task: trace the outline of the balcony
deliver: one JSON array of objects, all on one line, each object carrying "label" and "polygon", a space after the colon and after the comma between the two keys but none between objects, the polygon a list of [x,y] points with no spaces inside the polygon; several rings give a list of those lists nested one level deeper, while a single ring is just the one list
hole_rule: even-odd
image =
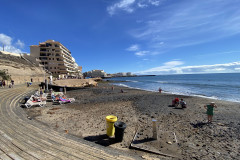
[{"label": "balcony", "polygon": [[47,54],[45,53],[40,53],[40,56],[47,56]]}]

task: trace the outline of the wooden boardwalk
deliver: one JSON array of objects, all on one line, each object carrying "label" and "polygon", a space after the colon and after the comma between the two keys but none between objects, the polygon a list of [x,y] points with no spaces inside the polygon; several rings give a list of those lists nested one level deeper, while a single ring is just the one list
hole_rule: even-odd
[{"label": "wooden boardwalk", "polygon": [[8,88],[4,89],[0,89],[0,159],[6,160],[10,160],[14,159],[19,160],[25,159],[29,160],[40,159],[45,159],[49,160],[56,159],[56,160],[63,159],[71,160],[86,159],[139,159],[131,155],[113,149],[100,146],[97,145],[76,137],[62,133],[57,132],[43,124],[34,120],[28,119],[24,109],[20,107],[19,101],[23,99],[27,95],[35,90],[36,90],[37,86],[26,87],[25,85],[23,86],[16,86],[11,89]]}]

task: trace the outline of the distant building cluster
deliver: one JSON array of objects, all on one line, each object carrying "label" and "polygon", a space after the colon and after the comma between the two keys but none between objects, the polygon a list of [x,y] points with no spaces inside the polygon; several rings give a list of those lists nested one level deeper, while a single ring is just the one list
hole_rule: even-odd
[{"label": "distant building cluster", "polygon": [[112,77],[127,77],[125,76],[130,77],[128,76],[132,76],[134,75],[130,72],[118,72],[120,73],[113,74]]},{"label": "distant building cluster", "polygon": [[84,77],[89,77],[93,78],[100,77],[107,77],[107,73],[103,71],[105,70],[93,70],[91,71],[86,72],[82,75],[84,75]]},{"label": "distant building cluster", "polygon": [[89,77],[93,78],[100,77],[104,78],[119,77],[125,77],[136,76],[134,75],[130,72],[121,72],[113,74],[108,74],[105,72],[103,71],[105,70],[94,70],[90,71],[83,73],[84,77]]}]

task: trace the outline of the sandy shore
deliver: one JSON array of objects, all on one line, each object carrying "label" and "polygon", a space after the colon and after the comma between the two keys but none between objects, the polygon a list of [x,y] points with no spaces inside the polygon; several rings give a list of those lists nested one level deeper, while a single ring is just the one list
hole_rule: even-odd
[{"label": "sandy shore", "polygon": [[[29,115],[36,120],[44,123],[50,127],[60,132],[64,132],[67,134],[71,134],[102,145],[138,154],[140,159],[149,159],[153,158],[162,159],[172,159],[171,157],[134,150],[129,148],[137,129],[140,137],[144,140],[151,138],[152,134],[152,119],[156,119],[159,133],[175,133],[178,143],[173,149],[170,145],[174,146],[173,144],[161,143],[161,145],[152,143],[145,143],[153,147],[159,149],[158,147],[162,148],[163,153],[168,150],[171,155],[177,159],[238,159],[240,156],[240,104],[238,103],[214,100],[218,107],[215,111],[212,124],[204,123],[208,120],[203,106],[213,100],[204,98],[164,94],[157,93],[126,88],[115,86],[114,90],[106,83],[99,83],[98,87],[89,88],[67,92],[67,96],[75,98],[77,101],[71,104],[59,105],[50,105],[44,108],[34,108],[26,109]],[[118,120],[127,124],[123,142],[115,143],[113,139],[108,139],[106,135],[106,122],[105,117],[108,115],[114,115],[118,117]],[[175,97],[182,98],[187,102],[187,109],[175,109],[169,106]],[[119,92],[122,88],[125,92],[123,93]]]}]

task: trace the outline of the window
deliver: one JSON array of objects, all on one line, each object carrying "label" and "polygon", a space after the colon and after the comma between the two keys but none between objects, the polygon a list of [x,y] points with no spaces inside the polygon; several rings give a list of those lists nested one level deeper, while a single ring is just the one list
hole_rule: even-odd
[{"label": "window", "polygon": [[52,67],[49,68],[52,69]]},{"label": "window", "polygon": [[59,45],[55,44],[55,47],[59,47]]},{"label": "window", "polygon": [[46,47],[52,46],[52,44],[48,43],[46,43]]},{"label": "window", "polygon": [[47,60],[49,58],[45,57],[39,57],[40,60]]},{"label": "window", "polygon": [[51,60],[51,58],[48,59]]},{"label": "window", "polygon": [[41,47],[40,51],[46,51],[46,49],[42,48]]},{"label": "window", "polygon": [[46,53],[40,53],[40,56],[46,56]]},{"label": "window", "polygon": [[52,51],[55,51],[55,49],[52,49]]}]

